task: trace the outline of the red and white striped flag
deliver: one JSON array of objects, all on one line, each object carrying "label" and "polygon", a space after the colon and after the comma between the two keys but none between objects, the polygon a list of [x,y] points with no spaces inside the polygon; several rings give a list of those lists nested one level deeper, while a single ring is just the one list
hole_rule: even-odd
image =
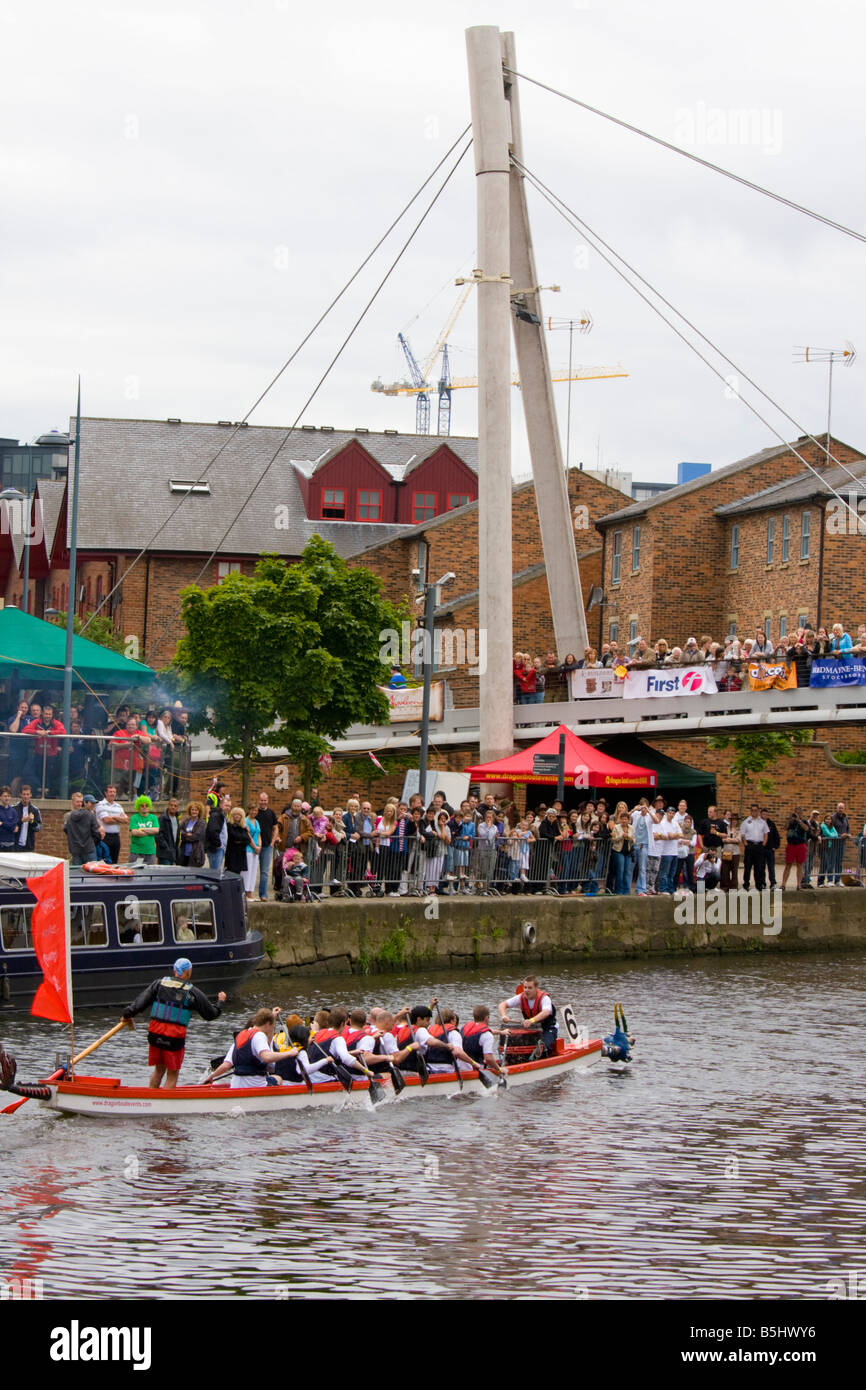
[{"label": "red and white striped flag", "polygon": [[368,750],[368,754],[371,760],[376,767],[384,774],[386,770],[384,768],[372,752]]}]

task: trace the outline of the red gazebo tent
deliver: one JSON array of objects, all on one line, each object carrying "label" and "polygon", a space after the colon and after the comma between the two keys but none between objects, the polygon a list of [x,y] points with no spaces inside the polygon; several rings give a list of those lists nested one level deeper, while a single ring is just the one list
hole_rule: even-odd
[{"label": "red gazebo tent", "polygon": [[565,785],[608,789],[656,787],[656,771],[614,759],[577,737],[567,726],[561,725],[542,740],[506,758],[464,769],[474,781],[557,785],[557,775],[533,773],[533,760],[536,753],[558,757],[560,734],[565,733]]}]

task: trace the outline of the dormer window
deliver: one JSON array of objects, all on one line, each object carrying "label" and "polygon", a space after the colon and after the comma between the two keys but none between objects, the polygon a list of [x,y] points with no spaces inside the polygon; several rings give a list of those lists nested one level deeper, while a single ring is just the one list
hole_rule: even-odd
[{"label": "dormer window", "polygon": [[357,514],[358,520],[376,522],[381,521],[382,507],[382,491],[359,490],[358,497],[358,507]]}]

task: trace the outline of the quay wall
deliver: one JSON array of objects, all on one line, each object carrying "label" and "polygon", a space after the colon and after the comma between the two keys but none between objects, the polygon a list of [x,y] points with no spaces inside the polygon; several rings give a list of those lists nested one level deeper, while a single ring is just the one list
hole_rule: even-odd
[{"label": "quay wall", "polygon": [[[251,903],[250,925],[262,933],[267,951],[260,972],[290,976],[400,973],[411,970],[447,970],[513,963],[526,970],[582,960],[852,950],[866,948],[866,891],[854,888],[779,893],[780,912],[773,918],[774,898],[768,899],[763,916],[753,908],[747,922],[682,924],[675,917],[676,902],[669,898],[606,898],[587,900],[543,896],[485,899],[326,900],[319,904]],[[437,919],[424,915],[438,909]]]}]

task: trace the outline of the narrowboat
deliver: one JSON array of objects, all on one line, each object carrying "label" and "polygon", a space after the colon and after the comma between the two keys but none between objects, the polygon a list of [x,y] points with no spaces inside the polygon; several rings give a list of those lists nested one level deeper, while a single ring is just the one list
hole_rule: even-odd
[{"label": "narrowboat", "polygon": [[[76,1006],[90,1008],[124,1006],[160,973],[167,973],[178,956],[188,957],[193,963],[195,984],[210,996],[223,989],[230,994],[256,969],[264,955],[261,934],[249,930],[242,879],[231,873],[150,865],[101,866],[70,868],[71,940],[72,976]],[[25,881],[49,870],[58,861],[39,854],[0,853],[0,1008],[28,1011],[43,975],[33,948],[30,924],[35,900]]]}]

